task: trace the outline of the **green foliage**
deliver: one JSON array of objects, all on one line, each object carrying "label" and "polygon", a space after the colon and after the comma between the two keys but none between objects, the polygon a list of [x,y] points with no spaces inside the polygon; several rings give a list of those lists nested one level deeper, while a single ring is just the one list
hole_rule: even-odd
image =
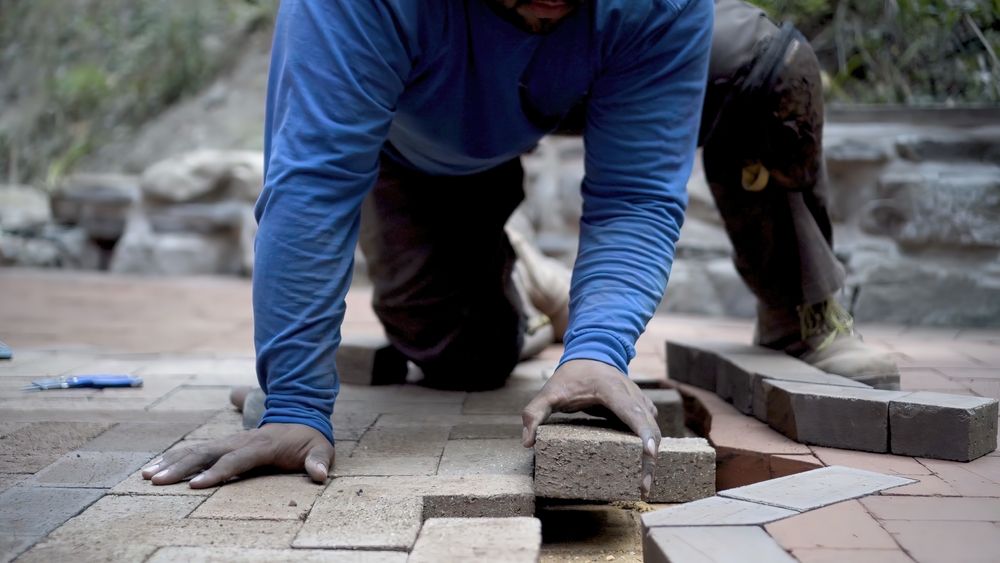
[{"label": "green foliage", "polygon": [[236,59],[248,33],[270,25],[279,0],[0,0],[0,93],[0,138],[5,151],[0,152],[0,181],[30,181],[47,177],[53,180],[113,134],[131,131],[181,98],[196,91]]},{"label": "green foliage", "polygon": [[754,0],[776,19],[792,21],[809,37],[829,77],[829,93],[834,100],[861,103],[946,104],[971,103],[1000,103],[1000,61],[996,58],[1000,49],[1000,0]]}]

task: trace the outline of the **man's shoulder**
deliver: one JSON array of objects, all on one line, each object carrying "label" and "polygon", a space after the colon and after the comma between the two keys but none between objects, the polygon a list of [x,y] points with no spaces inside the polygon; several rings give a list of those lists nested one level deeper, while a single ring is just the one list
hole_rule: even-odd
[{"label": "man's shoulder", "polygon": [[670,19],[685,10],[689,5],[701,2],[710,3],[714,0],[608,0],[596,3],[596,16],[599,21],[624,25],[640,25],[647,24],[652,19],[661,20],[665,18]]}]

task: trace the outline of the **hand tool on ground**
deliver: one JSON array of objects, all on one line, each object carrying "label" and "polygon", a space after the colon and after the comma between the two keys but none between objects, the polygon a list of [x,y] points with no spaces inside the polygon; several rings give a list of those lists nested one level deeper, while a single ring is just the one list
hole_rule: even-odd
[{"label": "hand tool on ground", "polygon": [[37,380],[22,388],[26,391],[78,388],[94,388],[98,389],[140,387],[144,384],[142,378],[133,376],[124,375],[94,374]]}]

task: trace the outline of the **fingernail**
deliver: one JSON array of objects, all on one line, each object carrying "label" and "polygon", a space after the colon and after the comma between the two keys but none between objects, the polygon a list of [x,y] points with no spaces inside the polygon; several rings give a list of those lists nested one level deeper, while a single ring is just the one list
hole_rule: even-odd
[{"label": "fingernail", "polygon": [[319,469],[324,475],[328,475],[329,471],[327,465],[321,463],[317,465]]},{"label": "fingernail", "polygon": [[145,473],[154,473],[154,474],[158,471],[159,465],[152,465],[143,469],[144,474]]},{"label": "fingernail", "polygon": [[153,475],[153,478],[165,477],[169,472],[169,468],[159,472]]},{"label": "fingernail", "polygon": [[646,475],[643,479],[642,484],[643,489],[646,494],[650,493],[652,478],[650,475]]},{"label": "fingernail", "polygon": [[163,457],[158,457],[158,458],[150,462],[147,468],[157,467],[163,460]]},{"label": "fingernail", "polygon": [[195,484],[193,485],[200,484],[203,480],[204,482],[204,474],[202,473],[192,479],[191,478],[190,484]]},{"label": "fingernail", "polygon": [[646,444],[646,448],[649,455],[654,456],[656,455],[656,448],[654,439],[650,438]]},{"label": "fingernail", "polygon": [[526,446],[529,441],[529,431],[527,427],[524,427],[522,433],[522,443]]}]

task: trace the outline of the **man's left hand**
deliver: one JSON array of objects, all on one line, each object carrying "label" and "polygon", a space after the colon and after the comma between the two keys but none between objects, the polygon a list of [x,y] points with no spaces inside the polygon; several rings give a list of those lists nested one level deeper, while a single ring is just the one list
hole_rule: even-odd
[{"label": "man's left hand", "polygon": [[629,427],[642,440],[643,448],[641,485],[643,498],[647,498],[650,492],[661,435],[656,419],[656,408],[634,383],[613,366],[593,360],[571,360],[559,367],[537,395],[522,411],[524,447],[532,447],[535,442],[536,429],[554,412],[575,412],[594,407],[604,407]]}]

